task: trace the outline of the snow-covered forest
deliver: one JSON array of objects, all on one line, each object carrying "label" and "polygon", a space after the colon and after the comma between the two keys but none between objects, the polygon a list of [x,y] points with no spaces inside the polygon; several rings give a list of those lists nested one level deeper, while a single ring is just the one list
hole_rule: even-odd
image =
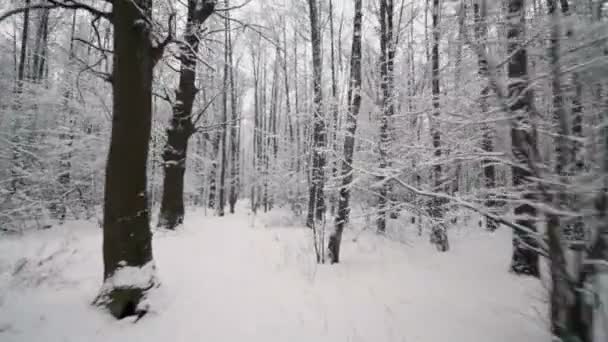
[{"label": "snow-covered forest", "polygon": [[5,0],[0,2],[0,341],[197,341],[525,341],[608,342],[608,0]]}]

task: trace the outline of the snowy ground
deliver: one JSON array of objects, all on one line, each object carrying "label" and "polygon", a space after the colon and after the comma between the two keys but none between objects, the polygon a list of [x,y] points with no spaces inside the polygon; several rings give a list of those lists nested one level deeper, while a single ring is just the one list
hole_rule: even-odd
[{"label": "snowy ground", "polygon": [[451,252],[442,255],[414,233],[405,242],[397,242],[365,232],[354,239],[352,233],[346,234],[341,265],[315,265],[312,249],[310,232],[304,228],[275,226],[281,220],[259,217],[254,221],[251,216],[205,217],[200,213],[191,213],[179,232],[155,232],[154,253],[162,286],[152,295],[153,311],[134,325],[131,319],[116,321],[107,314],[89,304],[99,289],[102,271],[100,230],[89,222],[71,222],[63,226],[20,236],[0,236],[0,341],[72,341],[76,342],[119,341],[177,342],[218,341],[314,341],[487,342],[516,341],[520,342],[548,340],[544,315],[546,307],[542,300],[545,291],[537,280],[516,277],[507,273],[510,250],[510,232],[504,228],[491,235],[476,228],[451,230]]}]

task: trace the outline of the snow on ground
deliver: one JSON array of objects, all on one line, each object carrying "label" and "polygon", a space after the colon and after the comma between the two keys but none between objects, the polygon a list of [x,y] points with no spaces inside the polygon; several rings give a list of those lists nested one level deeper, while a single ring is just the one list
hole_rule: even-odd
[{"label": "snow on ground", "polygon": [[63,226],[18,236],[0,236],[0,341],[69,341],[80,342],[111,341],[229,341],[306,341],[435,342],[514,341],[523,342],[547,340],[543,298],[545,291],[537,280],[517,277],[507,272],[510,252],[510,232],[504,228],[491,235],[476,228],[451,230],[451,252],[443,254],[436,252],[426,239],[411,233],[406,242],[396,242],[367,232],[345,235],[341,265],[315,265],[310,231],[300,227],[288,227],[278,215],[287,215],[279,211],[274,216],[254,218],[246,214],[221,218],[205,216],[201,213],[190,213],[183,228],[176,232],[155,232],[154,255],[162,286],[150,296],[154,310],[134,325],[132,318],[117,322],[103,311],[90,305],[102,283],[101,230],[89,222],[70,222]]}]

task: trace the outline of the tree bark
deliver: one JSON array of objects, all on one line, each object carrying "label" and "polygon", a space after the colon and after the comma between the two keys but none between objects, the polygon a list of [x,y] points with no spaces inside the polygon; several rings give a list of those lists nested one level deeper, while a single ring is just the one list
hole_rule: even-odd
[{"label": "tree bark", "polygon": [[[238,197],[240,161],[240,141],[238,132],[240,125],[240,120],[238,120],[237,101],[237,95],[234,72],[233,55],[232,41],[230,25],[230,13],[226,12],[227,24],[227,40],[229,72],[229,80],[231,109],[230,142],[230,165],[231,173],[230,178],[229,203],[229,211],[232,215],[235,211],[235,208]],[[226,6],[229,7],[227,1]]]},{"label": "tree bark", "polygon": [[[442,154],[440,125],[438,120],[440,115],[440,95],[439,62],[439,54],[440,32],[439,24],[440,0],[433,0],[432,12],[433,40],[431,55],[432,61],[432,93],[433,115],[433,121],[431,125],[431,135],[434,151],[434,155],[437,159],[433,171],[434,185],[435,191],[442,191],[444,186],[443,183],[443,177],[442,166],[439,160]],[[449,247],[448,239],[446,229],[444,222],[444,209],[445,201],[439,198],[434,198],[430,206],[430,215],[433,220],[431,235],[431,242],[434,243],[439,251],[447,251]]]},{"label": "tree bark", "polygon": [[[522,194],[522,198],[525,202],[517,205],[514,211],[517,218],[516,223],[525,227],[532,231],[536,231],[535,218],[538,212],[532,203],[536,198],[535,184],[531,179],[532,174],[527,165],[535,162],[536,148],[536,133],[531,121],[531,115],[533,95],[528,86],[528,72],[527,65],[528,61],[526,48],[522,46],[525,36],[524,0],[508,0],[508,53],[511,57],[508,64],[509,90],[509,97],[511,102],[510,111],[516,115],[516,119],[512,125],[511,130],[512,150],[516,165],[512,167],[513,184]],[[538,255],[535,249],[538,245],[535,237],[521,230],[515,229],[513,239],[513,253],[510,269],[517,274],[522,274],[540,277]]]},{"label": "tree bark", "polygon": [[351,65],[349,87],[347,96],[348,102],[348,112],[346,118],[346,135],[344,141],[344,160],[342,163],[341,171],[342,185],[339,190],[338,207],[334,231],[330,234],[328,244],[328,258],[331,263],[338,263],[340,259],[340,249],[342,234],[346,223],[348,222],[350,210],[350,186],[353,180],[353,167],[352,167],[355,143],[355,138],[357,126],[357,117],[359,113],[361,102],[361,51],[362,29],[362,0],[355,0],[355,4],[353,24],[353,37],[351,53]]},{"label": "tree bark", "polygon": [[325,154],[324,150],[326,146],[326,134],[325,123],[322,111],[322,70],[321,41],[318,9],[316,0],[308,0],[311,31],[311,41],[313,61],[313,92],[314,96],[313,103],[313,127],[312,138],[313,142],[312,155],[312,175],[311,184],[309,190],[309,196],[307,224],[311,228],[315,226],[315,221],[321,221],[325,212],[324,181]]},{"label": "tree bark", "polygon": [[[152,13],[152,0],[135,0],[133,1],[117,1],[113,3],[114,46],[113,81],[113,114],[111,139],[106,169],[103,234],[104,285],[97,302],[107,307],[113,316],[119,318],[142,313],[146,309],[139,306],[146,292],[155,285],[151,238],[147,192],[147,177],[146,170],[151,127],[152,80],[154,63],[150,35],[150,28],[146,23]],[[117,272],[126,268],[133,268],[147,278],[145,282],[127,285],[114,285],[112,278]]]},{"label": "tree bark", "polygon": [[20,93],[22,89],[22,84],[25,76],[25,72],[27,52],[27,46],[29,31],[29,7],[31,3],[31,0],[25,0],[25,9],[23,12],[23,25],[21,41],[20,54],[18,68],[17,81],[18,79],[17,88],[17,93]]},{"label": "tree bark", "polygon": [[47,52],[48,48],[48,25],[50,9],[46,8],[40,11],[41,12],[34,42],[34,50],[32,58],[32,65],[30,78],[35,82],[41,82],[45,76]]},{"label": "tree bark", "polygon": [[[229,95],[229,75],[230,71],[229,58],[229,18],[225,16],[224,25],[224,57],[222,103],[221,133],[220,144],[221,142],[220,168],[218,196],[218,216],[224,216],[225,212],[226,198],[226,172],[228,167],[228,163],[227,159],[228,155],[227,147],[228,131],[228,109],[229,103],[228,99]],[[228,7],[228,0],[224,0],[225,6]],[[231,110],[235,110],[232,107]]]},{"label": "tree bark", "polygon": [[198,36],[200,27],[203,23],[214,11],[215,2],[208,0],[188,0],[187,17],[184,39],[184,44],[181,48],[180,58],[180,74],[178,87],[172,115],[167,133],[167,141],[163,151],[163,189],[158,226],[167,229],[174,229],[184,221],[184,202],[183,198],[184,184],[184,177],[186,166],[188,142],[194,131],[194,125],[192,115],[193,104],[198,91],[195,85],[197,62],[197,56],[200,40]]},{"label": "tree bark", "polygon": [[[330,36],[330,56],[331,78],[331,97],[332,95],[331,104],[331,141],[330,139],[331,148],[335,154],[339,153],[337,149],[339,145],[338,139],[339,123],[337,90],[336,69],[334,26],[334,13],[333,0],[329,0],[329,14]],[[331,191],[329,198],[330,214],[334,215],[337,200],[335,191]],[[333,178],[332,183],[338,176],[339,160],[335,159],[332,161],[331,174]]]},{"label": "tree bark", "polygon": [[380,0],[380,29],[381,33],[380,42],[381,55],[380,58],[380,69],[382,96],[382,110],[380,126],[379,144],[378,148],[380,157],[379,170],[381,174],[378,178],[378,182],[380,186],[377,206],[378,208],[376,224],[378,233],[384,233],[386,229],[386,219],[389,203],[390,184],[386,173],[391,164],[389,157],[389,153],[391,146],[391,122],[394,111],[394,79],[393,66],[394,60],[393,15],[393,0]]},{"label": "tree bark", "polygon": [[[478,74],[483,79],[488,79],[488,66],[485,55],[487,51],[487,0],[478,0],[474,5],[475,29],[475,34],[477,42],[481,45],[478,49],[483,53],[478,53]],[[484,184],[487,192],[485,205],[490,211],[494,208],[496,204],[492,197],[493,195],[489,193],[496,185],[496,173],[494,164],[492,160],[485,157],[482,161],[482,166],[484,178]],[[494,130],[489,124],[485,124],[483,128],[482,149],[487,153],[492,153],[494,150]],[[488,110],[488,104],[489,86],[485,85],[481,90],[480,99],[480,106],[483,114],[487,116]],[[490,231],[496,230],[498,225],[494,219],[486,216],[486,229]]]}]

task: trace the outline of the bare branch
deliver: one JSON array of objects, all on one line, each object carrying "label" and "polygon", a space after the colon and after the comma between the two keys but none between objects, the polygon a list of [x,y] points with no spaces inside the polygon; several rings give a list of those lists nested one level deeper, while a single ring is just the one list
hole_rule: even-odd
[{"label": "bare branch", "polygon": [[174,12],[170,14],[168,22],[168,32],[166,37],[152,49],[153,63],[155,64],[159,61],[163,54],[166,47],[171,43],[175,41],[174,36],[175,36],[174,31],[174,21],[176,14]]},{"label": "bare branch", "polygon": [[202,116],[207,110],[219,95],[223,93],[223,91],[220,91],[212,97],[212,98],[195,116],[194,120],[192,121],[193,125],[197,125],[196,124],[202,117]]}]

